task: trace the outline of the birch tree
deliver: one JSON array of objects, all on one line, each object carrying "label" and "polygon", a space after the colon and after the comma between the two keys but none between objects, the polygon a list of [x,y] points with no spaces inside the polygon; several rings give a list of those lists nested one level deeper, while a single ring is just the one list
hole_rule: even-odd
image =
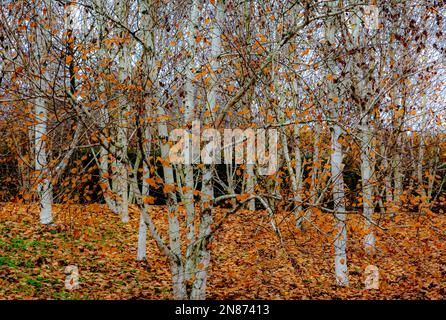
[{"label": "birch tree", "polygon": [[[329,83],[329,100],[330,116],[332,124],[331,129],[331,176],[333,187],[333,209],[335,213],[336,225],[336,231],[334,244],[335,250],[335,271],[336,281],[339,286],[349,286],[346,249],[347,247],[347,236],[346,217],[343,169],[343,153],[341,141],[342,129],[338,123],[341,116],[339,101],[342,96],[342,93],[339,86]],[[325,36],[327,48],[337,48],[336,33],[336,17],[329,17],[326,22]],[[332,59],[328,58],[328,71],[330,76],[337,71],[336,65]],[[328,14],[335,11],[337,6],[337,1],[332,1],[327,4],[327,10]]]}]

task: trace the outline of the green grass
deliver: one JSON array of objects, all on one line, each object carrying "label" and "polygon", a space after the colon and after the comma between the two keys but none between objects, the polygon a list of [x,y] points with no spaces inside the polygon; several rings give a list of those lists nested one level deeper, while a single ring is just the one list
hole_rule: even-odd
[{"label": "green grass", "polygon": [[19,265],[18,261],[9,256],[0,256],[0,267],[3,266],[7,266],[10,268],[17,268]]}]

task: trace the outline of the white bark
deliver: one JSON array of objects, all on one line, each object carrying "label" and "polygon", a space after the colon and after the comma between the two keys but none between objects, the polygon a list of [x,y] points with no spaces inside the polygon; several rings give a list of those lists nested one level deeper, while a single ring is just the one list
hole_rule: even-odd
[{"label": "white bark", "polygon": [[[185,276],[183,266],[181,250],[180,227],[178,217],[178,210],[177,199],[175,191],[168,191],[167,194],[168,219],[169,227],[169,240],[170,248],[175,258],[170,261],[172,275],[174,298],[177,299],[184,299],[186,296]],[[168,143],[168,129],[165,120],[159,120],[158,123],[158,133],[160,141],[162,159],[169,159],[169,152],[170,146]],[[164,184],[170,188],[175,186],[174,174],[172,166],[170,163],[164,163],[163,166]],[[158,118],[163,119],[166,117],[165,111],[159,106],[157,109]]]},{"label": "white bark", "polygon": [[[128,202],[129,185],[128,180],[128,170],[125,162],[127,158],[128,142],[127,134],[128,130],[128,121],[126,113],[128,110],[128,104],[124,90],[121,97],[119,99],[119,105],[120,111],[118,115],[118,121],[116,137],[116,179],[115,183],[116,188],[118,209],[121,216],[121,221],[126,224],[129,221]],[[130,54],[128,44],[124,43],[121,48],[118,49],[118,79],[121,84],[125,84],[126,80],[129,75],[130,65]],[[128,19],[128,4],[123,1],[115,0],[115,7],[118,15],[124,24],[126,24]]]},{"label": "white bark", "polygon": [[[254,165],[252,164],[246,164],[246,184],[245,193],[253,194],[254,192],[254,178],[255,180],[254,171]],[[255,199],[253,199],[249,201],[247,205],[247,209],[250,211],[255,211]]]},{"label": "white bark", "polygon": [[421,189],[421,194],[422,192],[423,197],[426,197],[426,194],[424,186],[423,171],[424,151],[424,138],[422,134],[419,137],[418,157],[417,166],[417,181],[419,189]]},{"label": "white bark", "polygon": [[435,180],[437,175],[437,171],[439,166],[440,160],[440,154],[441,150],[438,144],[437,144],[434,150],[435,150],[434,158],[429,161],[429,177],[427,191],[427,197],[428,201],[431,201],[432,197],[432,192],[433,194]]},{"label": "white bark", "polygon": [[[112,192],[112,188],[108,177],[109,171],[109,152],[108,150],[109,144],[106,139],[102,139],[102,143],[106,146],[101,146],[99,152],[99,159],[97,159],[98,166],[100,174],[100,180],[102,193],[105,201],[109,209],[113,212],[117,214],[119,213],[116,202],[111,196]],[[102,110],[104,115],[108,114],[107,110]],[[100,120],[105,127],[105,122],[102,122],[103,117],[102,115]]]},{"label": "white bark", "polygon": [[365,220],[365,226],[368,231],[364,239],[364,245],[366,253],[373,254],[375,251],[375,236],[372,229],[373,221],[374,204],[373,199],[373,186],[371,182],[372,172],[370,157],[371,155],[370,151],[371,137],[371,133],[368,121],[368,115],[364,114],[362,117],[361,126],[361,148],[360,152],[361,162],[361,176],[362,180],[363,202],[363,213]]},{"label": "white bark", "polygon": [[[150,82],[154,84],[154,62],[155,42],[153,17],[154,13],[152,9],[152,3],[148,1],[142,1],[140,9],[141,19],[142,38],[150,52],[143,52],[142,58],[143,60],[143,65],[148,69]],[[145,124],[144,133],[142,144],[142,153],[141,155],[143,164],[142,185],[142,193],[143,197],[149,195],[150,187],[147,180],[150,178],[150,171],[149,162],[151,151],[151,132],[147,119],[151,113],[150,105],[146,105],[144,116],[147,118],[142,122]],[[140,218],[138,234],[137,261],[143,261],[147,259],[147,225],[144,216],[146,206],[144,205],[140,207]]]},{"label": "white bark", "polygon": [[[312,206],[316,206],[319,201],[319,187],[320,183],[319,179],[320,175],[319,173],[319,169],[321,165],[320,152],[320,138],[322,129],[320,124],[316,122],[315,126],[315,130],[314,143],[313,145],[314,151],[312,159],[312,169],[310,191],[310,197],[309,201]],[[308,221],[311,217],[312,211],[311,207],[305,214],[305,220]],[[304,226],[301,224],[302,228]]]},{"label": "white bark", "polygon": [[345,199],[343,173],[343,167],[342,160],[343,158],[342,147],[339,141],[341,134],[341,129],[338,125],[334,125],[332,129],[332,144],[331,167],[331,175],[333,182],[333,198],[336,223],[335,227],[336,229],[336,236],[334,244],[335,250],[335,272],[337,284],[340,286],[348,286],[349,282],[348,278],[347,259],[346,251],[347,243],[347,235],[345,207]]},{"label": "white bark", "polygon": [[385,139],[383,138],[382,138],[380,151],[382,156],[383,156],[383,160],[382,169],[385,174],[383,180],[384,178],[385,199],[385,209],[387,210],[393,198],[391,182],[391,172],[389,163],[388,158],[388,154],[386,151]]},{"label": "white bark", "polygon": [[[185,178],[184,205],[186,210],[187,238],[186,261],[186,266],[185,273],[187,279],[190,279],[194,272],[193,263],[193,244],[195,240],[195,206],[193,193],[195,188],[194,183],[194,174],[193,165],[195,162],[196,154],[198,150],[195,150],[195,144],[189,139],[185,146],[186,162],[184,166],[183,166]],[[198,0],[193,0],[192,3],[188,28],[187,42],[188,44],[191,57],[186,69],[186,75],[185,90],[186,94],[185,101],[185,110],[184,121],[186,127],[191,127],[192,125],[195,109],[194,103],[195,95],[195,89],[193,81],[193,69],[195,66],[195,52],[196,48],[195,41],[198,19]]]},{"label": "white bark", "polygon": [[[302,205],[303,183],[303,172],[302,159],[302,155],[300,147],[300,133],[299,126],[295,124],[294,128],[295,150],[295,162],[296,182],[297,186],[296,193],[296,201],[298,205],[297,208],[299,214],[302,214]],[[299,219],[300,223],[300,228],[302,225],[302,219]]]},{"label": "white bark", "polygon": [[393,182],[394,186],[393,197],[393,203],[396,210],[400,209],[401,205],[401,198],[403,190],[403,183],[402,162],[402,158],[400,153],[401,147],[401,136],[399,135],[396,142],[395,147],[395,152],[393,162]]},{"label": "white bark", "polygon": [[[345,198],[343,174],[343,155],[342,146],[339,140],[341,136],[342,130],[337,123],[339,115],[339,106],[334,100],[335,98],[340,99],[340,89],[333,84],[329,82],[329,91],[331,96],[330,107],[330,111],[332,123],[331,132],[332,130],[331,152],[331,177],[333,185],[333,208],[335,213],[336,225],[335,223],[336,232],[334,244],[335,252],[335,273],[337,285],[342,286],[349,286],[346,249],[347,245],[347,236],[345,206]],[[329,46],[334,46],[336,42],[335,35],[336,31],[335,18],[327,18],[326,37]],[[328,4],[328,13],[336,12],[337,1],[333,1]],[[334,61],[329,58],[328,64],[330,73],[334,72],[336,68]]]},{"label": "white bark", "polygon": [[[227,193],[230,194],[235,194],[235,190],[234,175],[237,169],[237,165],[236,163],[233,167],[232,161],[231,163],[226,164],[227,188]],[[232,197],[231,201],[232,207],[235,207],[236,203],[236,199]]]},{"label": "white bark", "polygon": [[[196,300],[204,300],[206,296],[206,287],[207,275],[211,256],[210,252],[207,248],[207,241],[204,240],[211,234],[212,214],[212,202],[214,198],[213,189],[213,183],[214,165],[204,165],[202,177],[201,220],[199,234],[200,244],[198,248],[197,259],[198,264],[196,266],[195,280],[193,284],[191,295],[191,299]],[[220,65],[217,59],[221,51],[221,30],[219,29],[223,20],[224,14],[221,0],[215,0],[215,19],[212,30],[211,50],[212,56],[211,67],[214,74],[217,74]],[[209,111],[212,112],[217,104],[217,85],[214,76],[210,82],[210,90],[208,98],[208,103]]]},{"label": "white bark", "polygon": [[[154,18],[156,15],[156,10],[153,3],[150,1],[142,1],[140,9],[141,19],[141,36],[147,49],[142,55],[143,64],[148,72],[148,75],[151,83],[154,84],[156,79],[157,69],[155,65],[155,37]],[[149,196],[150,187],[148,181],[150,177],[150,168],[149,164],[151,152],[151,143],[152,137],[150,124],[148,120],[152,114],[151,105],[146,103],[144,115],[145,118],[143,122],[145,125],[143,135],[141,158],[143,163],[142,186],[142,196]],[[145,221],[144,216],[146,213],[147,206],[144,204],[140,209],[140,220],[138,236],[137,261],[146,260],[147,248],[147,221]],[[159,124],[163,127],[163,131],[167,131],[164,124]],[[163,111],[159,109],[158,114],[163,114]],[[153,236],[154,230],[151,230]]]},{"label": "white bark", "polygon": [[[187,297],[185,277],[181,248],[180,227],[178,216],[178,210],[177,199],[175,191],[170,189],[175,187],[175,180],[172,165],[168,162],[163,162],[162,166],[165,186],[166,190],[168,214],[168,229],[169,247],[165,246],[147,212],[146,213],[147,206],[141,203],[141,211],[142,217],[149,229],[151,234],[168,257],[172,276],[172,283],[174,299],[181,300]],[[151,80],[155,85],[156,65],[153,57],[155,46],[155,40],[153,24],[153,19],[156,14],[155,7],[155,3],[151,1],[142,2],[142,10],[143,16],[141,30],[146,47],[150,49],[150,52],[145,52],[148,56],[145,64]],[[159,118],[157,122],[158,136],[160,142],[161,158],[168,161],[170,146],[168,142],[169,135],[166,120],[167,114],[161,105],[157,105],[156,114]],[[143,157],[144,161],[148,161],[150,151],[145,148]],[[149,169],[146,162],[144,165],[144,176],[147,177],[149,173]],[[144,134],[146,139],[151,137],[147,127]],[[142,252],[145,241],[141,241],[140,246]],[[151,111],[148,105],[146,111],[146,116]],[[146,185],[143,191],[148,191]]]},{"label": "white bark", "polygon": [[46,150],[47,146],[46,142],[47,136],[47,125],[48,113],[44,97],[35,99],[35,112],[37,124],[35,126],[35,155],[36,153],[35,170],[39,173],[37,189],[40,201],[40,223],[47,225],[52,223],[53,220],[52,215],[53,191],[51,180],[51,176],[48,167],[47,151]]},{"label": "white bark", "polygon": [[[145,132],[143,146],[145,147],[143,151],[144,151],[143,160],[142,193],[143,197],[149,195],[149,191],[150,187],[147,181],[150,177],[150,169],[147,163],[151,152],[150,144],[150,140],[151,136],[149,127],[146,127]],[[137,261],[142,261],[147,259],[147,226],[145,222],[143,217],[144,213],[142,211],[146,209],[142,207],[141,209],[138,235],[137,258]]]},{"label": "white bark", "polygon": [[[360,13],[356,7],[352,19],[352,38],[351,49],[356,49],[360,50],[357,54],[353,55],[350,64],[350,74],[351,87],[355,89],[353,93],[361,100],[357,105],[360,118],[360,149],[361,171],[362,188],[363,216],[365,220],[365,228],[367,232],[364,239],[364,246],[366,253],[371,254],[375,252],[375,237],[372,229],[374,208],[373,195],[371,157],[372,134],[370,126],[370,116],[368,110],[366,110],[363,104],[367,95],[369,81],[367,76],[369,73],[367,66],[364,62],[365,58],[365,53],[361,50],[365,49],[365,30],[361,23]],[[359,4],[356,0],[352,0],[352,4]],[[362,66],[359,70],[356,66]]]},{"label": "white bark", "polygon": [[[300,216],[302,209],[302,196],[301,191],[302,182],[301,175],[302,165],[300,149],[299,145],[296,145],[295,154],[296,167],[293,169],[289,152],[288,144],[288,140],[285,132],[283,131],[281,134],[282,150],[287,168],[288,174],[291,181],[291,188],[293,192],[293,196],[295,205],[294,210],[296,227],[301,229],[302,225],[302,219]],[[295,134],[297,144],[299,143],[297,126],[296,125],[294,136]]]},{"label": "white bark", "polygon": [[[416,173],[418,186],[424,199],[426,199],[427,194],[425,189],[423,175],[423,165],[425,153],[425,146],[424,135],[421,131],[419,137],[418,156],[416,169]],[[425,94],[422,99],[421,110],[425,110],[427,102],[427,97]],[[426,119],[425,120],[425,116],[423,116],[422,119],[422,123],[424,123]]]},{"label": "white bark", "polygon": [[[36,119],[34,139],[35,151],[35,170],[39,173],[37,189],[40,201],[40,223],[47,225],[52,223],[53,188],[52,181],[57,181],[60,176],[63,172],[75,148],[81,132],[81,124],[78,123],[69,148],[57,165],[53,169],[56,175],[52,176],[49,166],[47,147],[48,133],[47,126],[49,112],[47,102],[43,96],[47,94],[48,86],[47,79],[49,78],[48,65],[46,65],[44,71],[45,79],[41,79],[37,85],[35,90],[40,90],[39,97],[35,99],[35,117]],[[46,45],[42,29],[38,27],[36,37],[37,50],[36,58],[40,65],[45,65],[41,59],[42,55],[46,54]],[[65,27],[68,37],[72,37],[73,23],[72,15],[74,7],[72,4],[67,7],[65,14]],[[47,10],[51,13],[51,4],[46,1]],[[72,44],[72,39],[67,43]],[[75,87],[71,87],[72,92]]]},{"label": "white bark", "polygon": [[[99,111],[99,117],[98,121],[101,129],[105,130],[100,137],[101,141],[101,145],[99,148],[99,158],[97,158],[95,151],[91,150],[94,156],[99,170],[100,178],[100,185],[103,197],[109,209],[115,214],[119,214],[116,202],[111,196],[113,192],[112,186],[109,179],[109,161],[111,158],[109,152],[111,146],[107,139],[110,135],[110,129],[106,129],[109,124],[110,117],[108,108],[106,107],[108,98],[105,94],[101,100],[101,105],[103,106]],[[98,31],[99,35],[98,48],[99,56],[103,59],[108,58],[108,52],[104,47],[102,36],[103,37],[105,33],[105,21],[100,17],[98,19]],[[101,77],[99,80],[99,95],[105,92],[105,80]],[[95,0],[95,5],[100,8],[101,5],[99,0]]]},{"label": "white bark", "polygon": [[[51,224],[53,220],[52,214],[53,194],[53,190],[51,180],[51,175],[48,167],[47,144],[48,133],[47,130],[48,112],[46,99],[40,96],[35,99],[35,108],[34,110],[36,123],[34,128],[35,132],[34,138],[35,140],[35,169],[38,173],[37,191],[39,196],[40,206],[40,223],[47,225]],[[40,65],[44,65],[42,60],[43,60],[41,55],[45,55],[47,51],[44,37],[42,29],[38,28],[36,32],[36,59]],[[37,95],[43,95],[47,93],[48,85],[44,79],[40,79],[40,80],[36,87]],[[48,72],[46,69],[44,73],[48,79]],[[36,74],[39,74],[40,70],[36,70]],[[49,66],[43,66],[43,68],[48,68]]]},{"label": "white bark", "polygon": [[314,147],[314,151],[312,159],[312,163],[313,169],[312,167],[311,183],[310,196],[310,200],[312,204],[316,203],[318,195],[318,189],[319,179],[320,157],[320,141],[321,131],[322,129],[320,124],[316,122],[315,126]]}]

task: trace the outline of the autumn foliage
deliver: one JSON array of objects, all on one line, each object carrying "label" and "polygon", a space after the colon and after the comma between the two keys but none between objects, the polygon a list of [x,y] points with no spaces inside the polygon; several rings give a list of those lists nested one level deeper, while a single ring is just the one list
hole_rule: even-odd
[{"label": "autumn foliage", "polygon": [[[378,253],[372,257],[364,256],[361,243],[362,235],[361,220],[356,217],[350,219],[349,237],[351,241],[349,252],[351,283],[350,288],[340,288],[334,285],[332,270],[332,251],[333,221],[330,215],[318,216],[314,219],[320,232],[315,228],[303,233],[289,227],[293,215],[282,213],[277,216],[278,224],[286,241],[283,247],[265,219],[266,213],[243,211],[231,218],[217,237],[209,275],[209,299],[444,299],[446,295],[446,286],[444,279],[446,273],[445,236],[441,231],[446,227],[444,216],[430,216],[415,214],[403,214],[396,223],[385,219],[381,225],[388,230],[378,231]],[[137,237],[134,231],[138,223],[136,211],[132,209],[130,224],[124,225],[103,206],[96,205],[82,206],[57,206],[56,213],[57,228],[49,229],[33,224],[39,213],[35,206],[15,205],[8,204],[1,211],[1,269],[0,299],[172,299],[169,267],[165,258],[159,253],[154,242],[149,240],[148,261],[143,263],[135,261]],[[63,288],[63,267],[69,264],[79,265],[81,285],[78,291],[70,292]],[[380,290],[364,290],[364,269],[369,263],[380,266],[381,276]],[[159,226],[165,225],[166,207],[156,207],[156,216]],[[223,214],[224,210],[216,210],[217,219]],[[17,216],[11,218],[11,212],[18,212]]]},{"label": "autumn foliage", "polygon": [[[375,0],[368,5],[359,0],[251,1],[229,0],[127,0],[21,0],[0,2],[0,243],[0,298],[165,299],[437,299],[445,297],[446,147],[444,4],[440,1]],[[80,288],[64,288],[63,269],[68,266],[78,267]],[[365,268],[381,275],[373,290],[364,286]]]}]

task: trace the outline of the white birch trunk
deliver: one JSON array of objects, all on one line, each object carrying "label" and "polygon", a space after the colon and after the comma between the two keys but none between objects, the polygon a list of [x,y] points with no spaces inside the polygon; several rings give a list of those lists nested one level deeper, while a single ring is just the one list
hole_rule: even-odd
[{"label": "white birch trunk", "polygon": [[393,174],[394,184],[393,199],[394,209],[399,210],[401,206],[401,198],[403,190],[403,176],[401,166],[402,168],[402,158],[400,153],[401,147],[401,138],[402,137],[398,136],[395,147],[396,148],[394,157],[393,162]]},{"label": "white birch trunk", "polygon": [[[140,8],[142,33],[142,38],[150,51],[151,52],[143,52],[142,58],[144,67],[149,70],[150,81],[153,83],[154,77],[152,76],[153,70],[153,53],[155,50],[153,19],[154,12],[152,11],[151,2],[147,1],[143,1]],[[143,203],[144,201],[144,197],[149,195],[150,188],[147,179],[150,178],[150,169],[148,163],[151,151],[151,132],[146,119],[142,122],[145,124],[144,133],[142,144],[143,148],[141,156],[143,164],[142,185],[142,189]],[[145,205],[141,205],[140,210],[140,217],[138,233],[137,256],[137,261],[143,261],[147,260],[147,225],[144,217]],[[146,105],[144,116],[149,117],[151,112],[150,107]]]},{"label": "white birch trunk", "polygon": [[46,150],[47,146],[46,142],[47,136],[47,125],[48,113],[44,97],[35,99],[35,112],[37,124],[35,126],[35,170],[39,173],[37,189],[40,201],[40,224],[48,225],[53,222],[52,214],[53,194],[53,190],[51,182],[51,177],[48,166],[47,152]]},{"label": "white birch trunk", "polygon": [[[156,16],[156,12],[151,1],[144,1],[140,3],[141,27],[142,38],[148,50],[143,52],[142,57],[142,62],[148,73],[151,84],[155,83],[156,71],[154,58],[155,52],[155,39],[154,16]],[[149,125],[148,120],[152,112],[150,105],[146,104],[144,114],[145,118],[143,122],[145,126],[144,128],[142,146],[141,159],[143,163],[142,184],[142,192],[143,198],[149,195],[150,187],[147,179],[150,179],[150,169],[149,164],[151,152],[151,138],[152,140],[151,128]],[[140,209],[140,218],[138,234],[137,261],[142,261],[147,259],[147,224],[144,217],[146,206],[142,205]]]},{"label": "white birch trunk", "polygon": [[[333,100],[340,99],[340,90],[333,84],[329,82],[330,102],[330,111],[332,123],[331,160],[331,176],[333,187],[333,209],[335,213],[335,217],[336,221],[335,226],[336,232],[334,244],[335,254],[335,275],[337,285],[342,286],[349,286],[346,249],[347,245],[347,236],[345,206],[345,199],[343,173],[343,155],[342,146],[339,140],[341,136],[342,128],[337,124],[339,116],[338,104]],[[330,47],[335,45],[336,41],[335,36],[336,30],[335,17],[328,18],[326,30],[326,38]],[[328,3],[328,13],[335,12],[337,7],[337,1]],[[329,72],[332,73],[336,68],[334,61],[328,58]]]},{"label": "white birch trunk", "polygon": [[[116,139],[116,179],[115,183],[116,188],[118,209],[121,216],[121,221],[126,224],[129,220],[128,201],[129,186],[128,179],[128,171],[126,163],[128,147],[128,140],[127,136],[128,128],[128,121],[127,117],[128,105],[124,90],[121,97],[119,99],[119,105],[120,111],[118,115],[118,121]],[[118,79],[121,84],[125,84],[126,80],[129,75],[130,65],[130,54],[128,44],[124,43],[118,53]],[[125,25],[127,23],[129,11],[128,4],[123,1],[115,0],[115,6],[118,12],[118,15]]]},{"label": "white birch trunk", "polygon": [[368,115],[364,114],[362,117],[361,126],[361,148],[360,152],[361,162],[361,177],[362,181],[363,203],[363,215],[365,219],[365,227],[367,231],[364,240],[364,246],[366,253],[371,254],[375,253],[375,236],[372,229],[374,208],[373,195],[373,186],[371,182],[372,175],[370,146],[371,142],[371,132],[368,122]]},{"label": "white birch trunk", "polygon": [[419,139],[418,155],[417,164],[416,169],[417,167],[417,179],[418,187],[421,191],[423,197],[426,197],[426,194],[424,186],[423,171],[424,151],[424,139],[422,134],[420,134]]},{"label": "white birch trunk", "polygon": [[343,167],[342,160],[343,158],[342,147],[339,141],[341,134],[341,129],[338,125],[334,125],[332,129],[332,144],[331,167],[331,175],[333,182],[333,197],[336,225],[335,224],[336,232],[334,245],[335,249],[335,269],[336,281],[339,286],[348,286],[349,282],[348,278],[347,259],[346,251],[347,243],[347,235],[345,207],[345,199],[343,173]]},{"label": "white birch trunk", "polygon": [[[207,238],[211,232],[211,226],[213,218],[212,213],[212,203],[214,198],[213,187],[213,182],[214,164],[209,165],[204,165],[202,177],[201,220],[199,234],[199,243],[197,261],[195,277],[190,298],[194,300],[204,300],[206,297],[206,287],[207,275],[211,256],[210,252],[207,248]],[[221,51],[221,32],[220,27],[223,21],[223,9],[221,0],[215,0],[215,19],[212,30],[211,50],[212,54],[211,69],[217,75],[220,65],[217,59]],[[209,106],[209,111],[212,112],[217,104],[217,91],[215,77],[210,82],[210,90],[208,98]]]},{"label": "white birch trunk", "polygon": [[[296,196],[296,200],[298,213],[302,215],[302,205],[303,183],[303,172],[302,159],[302,155],[300,147],[300,133],[299,126],[295,124],[294,128],[295,150],[295,161],[296,183],[297,187]],[[298,227],[302,228],[302,219],[299,219],[300,224]]]},{"label": "white birch trunk", "polygon": [[[174,190],[167,192],[168,222],[169,224],[169,240],[170,248],[175,258],[170,261],[172,276],[174,298],[178,300],[185,299],[187,296],[186,292],[185,277],[183,266],[181,249],[180,226],[178,218],[178,211],[177,198]],[[158,133],[160,141],[162,159],[169,159],[169,152],[170,146],[168,142],[168,129],[165,120],[158,120]],[[164,184],[170,187],[175,186],[174,174],[172,166],[173,165],[164,163],[163,166]],[[166,115],[164,110],[160,107],[157,108],[158,117],[164,119]]]},{"label": "white birch trunk", "polygon": [[432,197],[432,193],[434,189],[434,185],[437,174],[438,167],[440,160],[440,148],[438,144],[437,144],[435,148],[435,154],[433,158],[429,162],[429,177],[427,189],[427,201],[431,201]]},{"label": "white birch trunk", "polygon": [[[106,146],[105,147],[101,145],[99,152],[98,166],[100,175],[100,180],[102,193],[105,201],[108,207],[113,213],[118,214],[119,212],[116,202],[111,196],[112,192],[112,188],[110,184],[108,176],[109,172],[109,152],[107,148],[109,147],[109,143],[106,139],[102,139],[102,143]],[[106,123],[103,118],[108,116],[108,112],[106,109],[102,110],[101,121],[104,127]]]},{"label": "white birch trunk", "polygon": [[[39,196],[40,206],[40,223],[46,225],[52,224],[53,220],[52,214],[53,194],[53,190],[51,180],[51,175],[48,167],[47,144],[47,128],[48,114],[47,103],[43,97],[39,97],[35,99],[35,107],[34,111],[36,119],[34,139],[35,139],[35,169],[38,173],[37,192]],[[36,40],[37,48],[35,48],[37,53],[36,58],[42,65],[41,56],[46,54],[46,46],[42,30],[38,27],[37,31]],[[39,95],[45,95],[49,85],[42,78],[36,88],[36,89],[42,91],[35,94]],[[48,72],[46,69],[44,73],[48,79]],[[39,75],[39,69],[35,72]]]},{"label": "white birch trunk", "polygon": [[[319,178],[320,174],[319,173],[319,169],[321,164],[320,153],[320,138],[322,129],[320,124],[316,122],[315,127],[315,134],[313,147],[314,151],[312,159],[312,169],[310,191],[310,197],[309,201],[311,206],[316,206],[319,201],[319,187],[320,183]],[[312,209],[310,208],[305,215],[305,220],[310,220],[312,213]],[[301,224],[301,229],[303,229],[303,224]]]},{"label": "white birch trunk", "polygon": [[[177,300],[181,300],[187,297],[183,260],[181,249],[180,226],[178,216],[178,207],[176,194],[174,190],[166,190],[168,214],[168,225],[169,248],[163,250],[168,250],[168,255],[172,277],[173,297]],[[142,25],[142,36],[151,52],[146,52],[146,54],[153,55],[155,51],[155,41],[153,24],[154,8],[156,4],[151,1],[142,2],[142,13],[147,12],[143,14]],[[158,136],[160,142],[161,158],[168,161],[170,146],[168,142],[169,135],[166,120],[167,115],[164,109],[158,104],[155,112],[159,118],[157,122]],[[175,186],[174,172],[171,164],[167,162],[163,162],[162,166],[164,179],[164,184],[170,188]],[[155,80],[155,63],[151,56],[145,61],[151,80]],[[154,236],[158,243],[162,242],[155,230],[153,223],[150,223],[150,228],[152,236]],[[144,221],[148,224],[149,220],[143,206],[141,213]],[[148,160],[150,150],[144,150],[143,159]],[[147,176],[150,169],[146,166],[143,174]],[[150,133],[146,127],[145,136],[150,138]],[[146,107],[146,115],[150,110],[149,106]],[[142,246],[145,241],[141,241],[141,251],[143,250]]]},{"label": "white birch trunk", "polygon": [[382,139],[380,152],[383,157],[382,171],[383,170],[385,174],[384,177],[385,199],[385,209],[387,210],[389,206],[393,199],[391,180],[391,172],[388,159],[388,154],[386,151],[385,141],[383,137]]},{"label": "white birch trunk", "polygon": [[[254,178],[255,180],[254,171],[254,165],[252,164],[246,164],[246,184],[245,193],[253,194],[254,192]],[[255,211],[255,199],[251,199],[253,200],[248,201],[247,208],[250,211]]]},{"label": "white birch trunk", "polygon": [[[150,177],[150,169],[147,163],[151,153],[150,142],[151,136],[149,127],[145,127],[144,137],[145,141],[143,143],[144,149],[144,153],[142,156],[143,162],[142,189],[142,193],[143,197],[149,195],[150,188],[147,181]],[[137,261],[143,261],[147,259],[147,226],[144,220],[143,214],[144,206],[141,207],[140,218],[138,236],[137,257]]]},{"label": "white birch trunk", "polygon": [[[230,194],[235,194],[235,190],[234,175],[235,170],[237,168],[237,164],[234,165],[234,168],[232,163],[227,163],[229,164],[226,164],[227,187],[227,193]],[[231,201],[231,202],[233,209],[236,205],[236,199],[232,198]]]},{"label": "white birch trunk", "polygon": [[[288,140],[285,132],[281,132],[282,151],[284,156],[284,158],[291,183],[291,186],[293,193],[294,211],[296,227],[301,229],[303,224],[302,218],[300,216],[302,209],[302,198],[298,180],[300,180],[300,185],[302,185],[301,180],[301,173],[302,167],[301,155],[299,145],[298,132],[295,132],[296,142],[297,143],[295,153],[296,161],[296,165],[295,169],[293,169],[289,152],[288,144]],[[295,130],[296,131],[298,130],[296,125]]]},{"label": "white birch trunk", "polygon": [[319,179],[320,157],[320,145],[321,125],[318,123],[315,124],[314,151],[312,159],[312,164],[313,168],[311,177],[310,200],[311,204],[315,204],[317,200],[318,196],[318,187]]},{"label": "white birch trunk", "polygon": [[[195,207],[193,191],[194,193],[194,174],[193,165],[195,162],[196,154],[198,150],[194,150],[195,144],[189,139],[185,146],[186,164],[183,166],[185,178],[184,204],[186,211],[187,244],[186,255],[186,267],[185,271],[186,279],[190,279],[194,272],[193,263],[193,244],[195,240]],[[187,36],[187,41],[189,48],[191,58],[186,69],[186,75],[185,90],[186,94],[185,101],[185,126],[194,129],[192,125],[195,109],[194,105],[195,93],[195,88],[193,82],[194,75],[192,70],[195,66],[195,41],[198,19],[198,0],[193,0],[190,14],[190,18],[188,28],[189,32]]]},{"label": "white birch trunk", "polygon": [[[116,202],[111,196],[113,191],[109,179],[109,164],[110,156],[109,151],[110,145],[107,139],[108,138],[107,133],[110,135],[110,131],[108,128],[106,133],[105,131],[101,136],[101,145],[99,148],[99,158],[96,157],[96,153],[92,150],[99,170],[101,191],[108,208],[115,214],[119,214]],[[102,37],[104,36],[105,30],[105,24],[104,19],[98,17],[98,49],[99,57],[104,58],[102,59],[108,58],[108,53],[104,46]],[[105,94],[101,100],[101,105],[104,107],[99,110],[99,117],[98,121],[101,129],[104,130],[109,124],[109,112],[106,106],[108,98]],[[101,78],[99,80],[99,92],[104,94],[105,90],[105,80]],[[99,0],[95,0],[95,6],[100,7],[101,5]]]},{"label": "white birch trunk", "polygon": [[[420,132],[419,138],[418,155],[416,170],[416,172],[418,187],[421,191],[421,193],[424,199],[426,199],[427,193],[426,195],[426,190],[424,185],[423,172],[423,167],[425,148],[425,144],[423,132]],[[422,99],[421,110],[425,110],[427,102],[427,97],[425,94]],[[423,116],[421,120],[422,124],[426,121],[425,116]]]},{"label": "white birch trunk", "polygon": [[[367,75],[369,70],[365,69],[367,65],[364,61],[365,56],[362,50],[365,49],[364,32],[365,30],[361,23],[361,17],[356,7],[352,19],[352,40],[351,49],[359,49],[358,53],[352,56],[350,67],[350,79],[352,88],[356,89],[354,93],[361,101],[357,104],[360,120],[359,130],[360,140],[360,151],[362,188],[363,216],[365,220],[365,224],[366,234],[364,240],[364,246],[366,253],[371,254],[375,252],[375,237],[372,229],[374,208],[373,195],[373,187],[371,181],[372,176],[371,157],[372,134],[370,126],[369,111],[364,109],[364,105],[369,82]],[[357,0],[353,0],[353,4],[359,4]],[[362,66],[358,71],[357,66]]]}]

